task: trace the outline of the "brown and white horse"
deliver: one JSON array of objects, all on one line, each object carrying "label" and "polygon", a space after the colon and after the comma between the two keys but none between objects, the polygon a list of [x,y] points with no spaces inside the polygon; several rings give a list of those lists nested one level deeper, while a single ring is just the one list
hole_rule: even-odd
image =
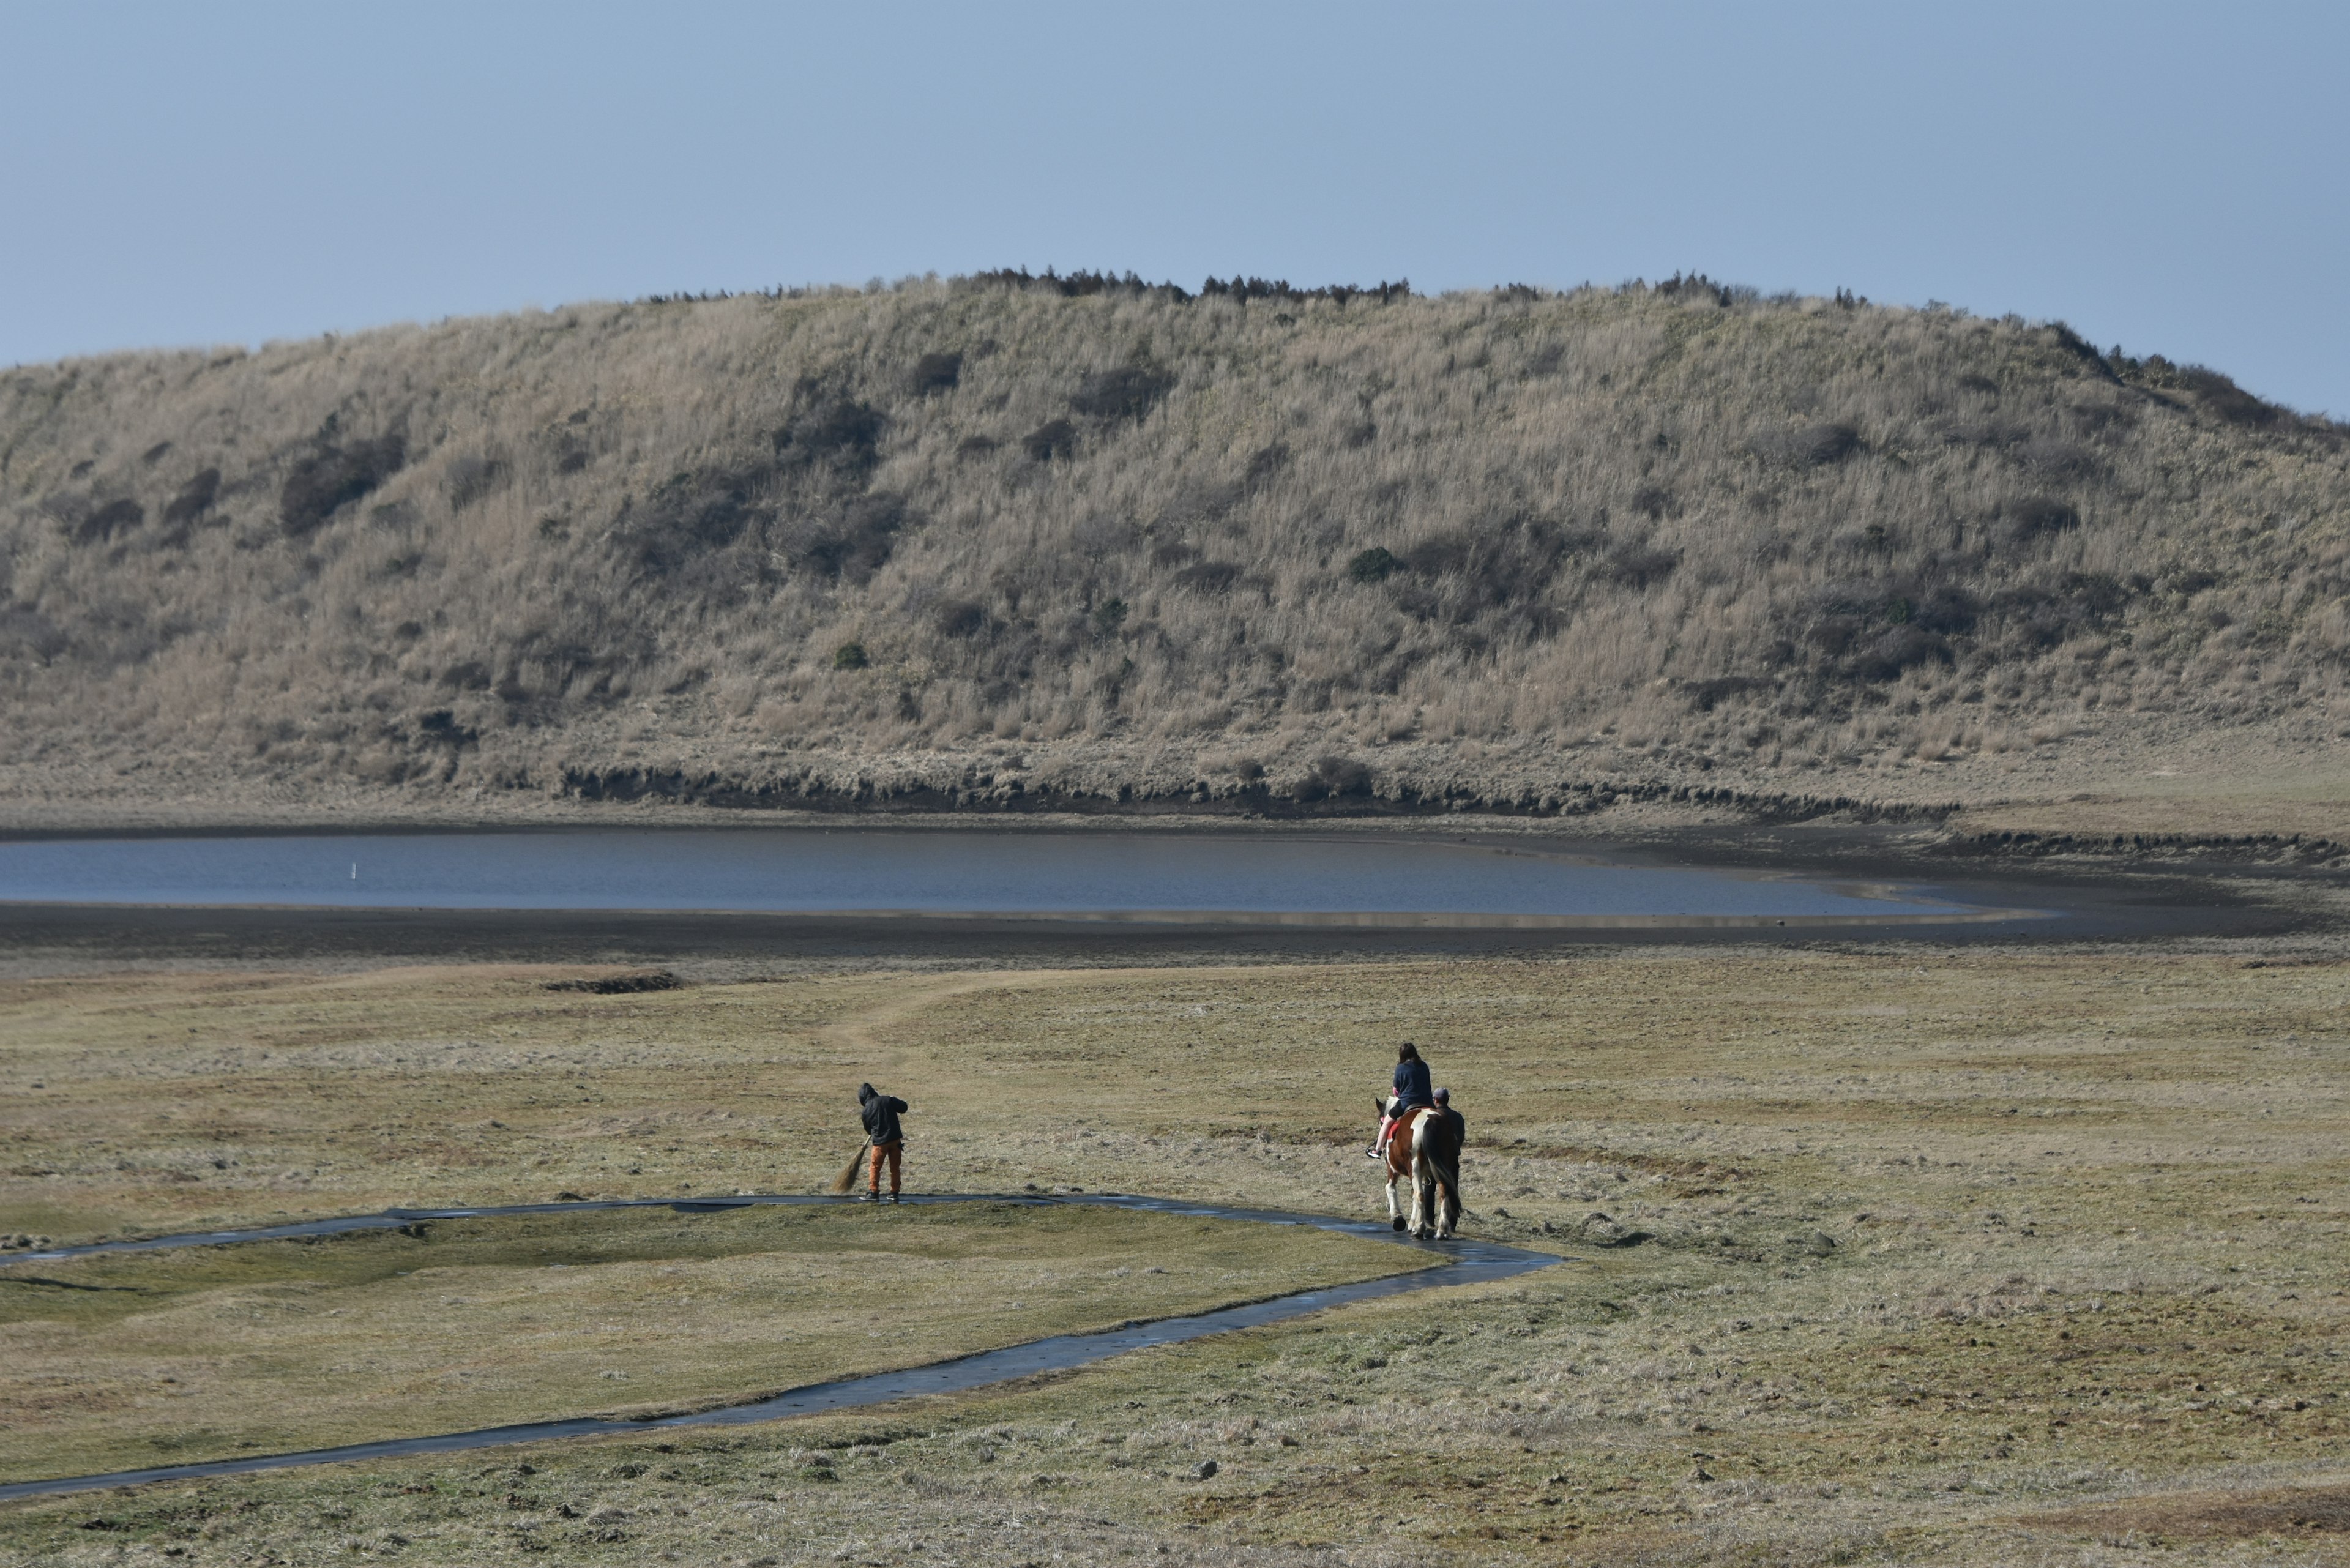
[{"label": "brown and white horse", "polygon": [[[1451,1120],[1425,1106],[1407,1111],[1393,1127],[1386,1153],[1386,1189],[1392,1229],[1410,1231],[1420,1240],[1453,1238],[1461,1211],[1459,1183],[1460,1141]],[[1408,1220],[1399,1199],[1398,1186],[1408,1180],[1411,1183],[1412,1199]]]}]

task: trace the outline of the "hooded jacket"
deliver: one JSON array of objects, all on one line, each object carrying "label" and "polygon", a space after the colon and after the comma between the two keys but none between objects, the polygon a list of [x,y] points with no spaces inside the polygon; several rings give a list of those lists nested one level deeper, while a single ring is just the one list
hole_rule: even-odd
[{"label": "hooded jacket", "polygon": [[902,1141],[902,1129],[898,1117],[910,1109],[905,1101],[897,1097],[874,1092],[867,1085],[865,1093],[860,1096],[860,1116],[870,1143],[877,1146]]}]

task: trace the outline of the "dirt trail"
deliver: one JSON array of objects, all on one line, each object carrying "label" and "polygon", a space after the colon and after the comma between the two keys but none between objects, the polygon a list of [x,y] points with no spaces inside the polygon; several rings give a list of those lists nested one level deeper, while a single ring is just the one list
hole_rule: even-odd
[{"label": "dirt trail", "polygon": [[1086,970],[1027,970],[953,975],[939,978],[907,977],[898,995],[821,1027],[819,1037],[823,1044],[862,1057],[895,1064],[900,1060],[899,1049],[880,1037],[880,1032],[936,1003],[958,997],[988,992],[1035,987],[1098,977],[1099,971]]}]

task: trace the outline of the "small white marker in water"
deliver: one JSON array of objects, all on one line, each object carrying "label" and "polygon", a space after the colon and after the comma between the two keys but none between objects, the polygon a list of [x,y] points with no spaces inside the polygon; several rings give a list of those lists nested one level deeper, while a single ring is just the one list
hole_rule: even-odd
[{"label": "small white marker in water", "polygon": [[357,871],[355,861],[350,867],[350,879],[356,880]]}]

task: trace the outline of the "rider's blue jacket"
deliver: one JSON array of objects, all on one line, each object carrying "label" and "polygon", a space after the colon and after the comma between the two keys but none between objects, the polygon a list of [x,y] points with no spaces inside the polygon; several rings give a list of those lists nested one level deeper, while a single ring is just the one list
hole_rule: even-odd
[{"label": "rider's blue jacket", "polygon": [[1395,1070],[1393,1083],[1396,1098],[1393,1108],[1398,1111],[1433,1104],[1430,1073],[1427,1064],[1419,1059],[1399,1062]]}]

